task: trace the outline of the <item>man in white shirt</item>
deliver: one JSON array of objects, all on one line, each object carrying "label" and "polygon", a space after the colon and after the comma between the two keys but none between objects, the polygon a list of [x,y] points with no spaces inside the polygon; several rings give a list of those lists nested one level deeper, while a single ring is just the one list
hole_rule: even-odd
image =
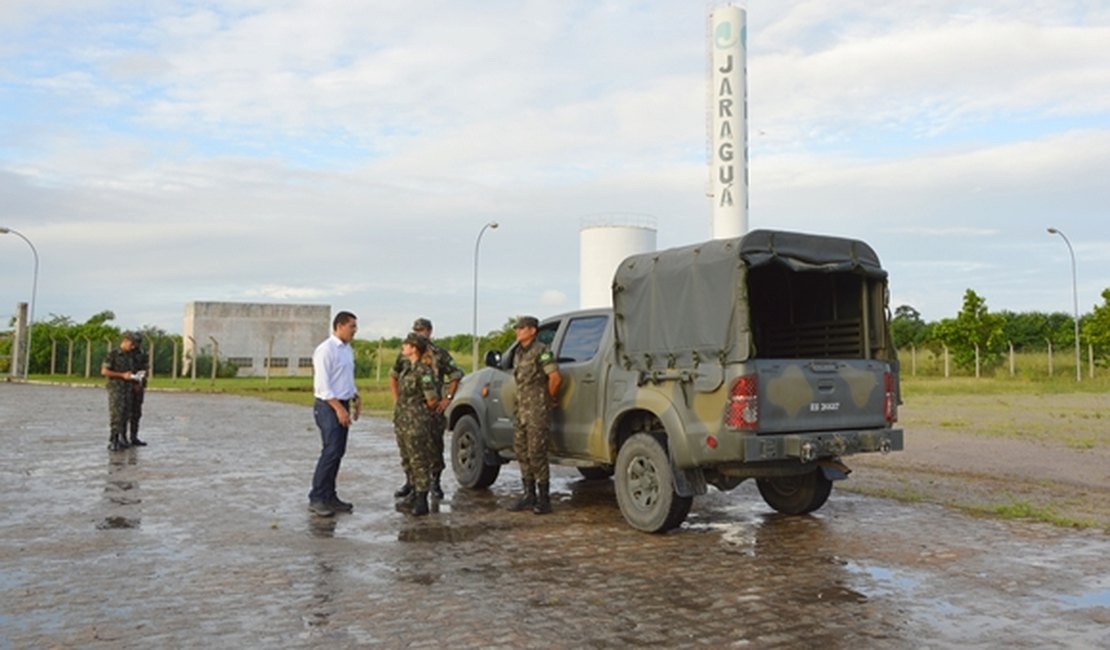
[{"label": "man in white shirt", "polygon": [[359,418],[361,407],[354,379],[354,355],[350,344],[357,330],[357,316],[342,310],[334,318],[332,335],[315,348],[313,356],[314,384],[314,419],[321,432],[322,450],[316,466],[309,498],[309,509],[314,515],[326,517],[334,515],[336,511],[352,512],[353,504],[340,500],[336,491],[336,478],[346,448],[350,423]]}]

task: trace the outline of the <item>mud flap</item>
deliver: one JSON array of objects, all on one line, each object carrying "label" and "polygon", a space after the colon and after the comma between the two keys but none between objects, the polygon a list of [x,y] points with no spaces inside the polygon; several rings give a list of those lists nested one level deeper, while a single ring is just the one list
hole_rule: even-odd
[{"label": "mud flap", "polygon": [[681,497],[691,497],[707,494],[707,484],[703,472],[699,469],[681,470],[675,467],[672,462],[671,466],[674,483],[674,490],[677,495]]},{"label": "mud flap", "polygon": [[823,473],[826,479],[830,481],[837,481],[847,479],[852,470],[845,465],[838,459],[824,459],[817,462],[817,464]]}]

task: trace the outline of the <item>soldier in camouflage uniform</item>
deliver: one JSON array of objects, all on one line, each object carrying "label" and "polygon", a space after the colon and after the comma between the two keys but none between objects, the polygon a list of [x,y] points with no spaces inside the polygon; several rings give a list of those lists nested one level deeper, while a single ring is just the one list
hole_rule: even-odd
[{"label": "soldier in camouflage uniform", "polygon": [[142,349],[143,335],[139,332],[134,332],[130,335],[134,346],[130,352],[132,369],[136,371],[144,371],[143,377],[138,381],[132,382],[132,401],[130,415],[128,422],[128,428],[130,436],[129,446],[146,446],[147,443],[138,438],[139,424],[142,414],[142,405],[144,400],[147,381],[145,372],[148,368],[149,362],[148,354]]},{"label": "soldier in camouflage uniform", "polygon": [[397,378],[397,399],[394,411],[394,428],[401,450],[402,466],[406,468],[412,487],[412,513],[417,516],[426,515],[429,511],[427,495],[431,484],[432,454],[432,428],[435,422],[434,416],[439,400],[435,385],[434,373],[429,363],[427,339],[411,332],[402,342],[402,354],[408,363]]},{"label": "soldier in camouflage uniform", "polygon": [[128,448],[127,435],[127,427],[130,420],[133,401],[133,383],[137,380],[141,381],[141,376],[136,378],[136,370],[133,366],[134,361],[131,352],[134,344],[130,334],[124,334],[118,348],[110,351],[102,362],[101,375],[107,378],[107,388],[109,401],[110,435],[109,450],[116,451]]},{"label": "soldier in camouflage uniform", "polygon": [[[435,421],[432,428],[432,479],[430,490],[433,496],[439,499],[444,497],[441,482],[441,473],[445,469],[444,456],[444,434],[446,427],[446,418],[444,413],[451,400],[464,373],[457,365],[449,352],[431,342],[432,322],[425,318],[419,318],[414,321],[413,332],[426,338],[428,342],[428,352],[432,358],[432,368],[435,379],[438,401],[435,413]],[[397,379],[407,366],[409,361],[400,353],[391,371],[391,388],[396,402],[398,392]],[[397,497],[407,497],[412,493],[413,488],[407,459],[403,458],[402,462],[406,478],[405,484],[393,494]]]},{"label": "soldier in camouflage uniform", "polygon": [[444,439],[446,424],[445,411],[454,395],[464,374],[448,351],[434,344],[431,339],[433,329],[431,321],[425,318],[418,318],[413,325],[414,332],[425,337],[428,341],[428,351],[432,356],[436,387],[439,400],[435,412],[435,419],[432,432],[432,479],[431,492],[437,498],[442,499],[444,495],[441,484],[441,474],[445,468],[444,455],[445,450]]},{"label": "soldier in camouflage uniform", "polygon": [[516,384],[516,396],[514,414],[514,451],[520,466],[525,494],[509,509],[516,511],[523,511],[531,508],[535,514],[546,514],[551,512],[549,492],[549,469],[547,453],[549,424],[551,411],[556,402],[561,379],[555,358],[548,346],[537,340],[538,320],[530,316],[522,316],[515,323],[517,346],[513,363],[513,373]]}]

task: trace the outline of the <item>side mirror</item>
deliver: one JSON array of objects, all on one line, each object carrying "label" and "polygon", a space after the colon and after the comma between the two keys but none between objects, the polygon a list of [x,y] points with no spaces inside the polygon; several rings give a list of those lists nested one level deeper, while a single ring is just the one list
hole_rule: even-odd
[{"label": "side mirror", "polygon": [[502,358],[500,351],[491,350],[486,353],[484,361],[487,367],[496,368],[500,367],[500,365]]}]

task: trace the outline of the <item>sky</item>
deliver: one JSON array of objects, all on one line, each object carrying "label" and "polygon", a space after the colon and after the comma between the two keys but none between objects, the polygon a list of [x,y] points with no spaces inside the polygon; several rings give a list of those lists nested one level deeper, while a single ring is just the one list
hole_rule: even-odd
[{"label": "sky", "polygon": [[[582,225],[626,219],[654,223],[658,248],[688,245],[711,238],[707,140],[707,15],[715,3],[681,0],[438,1],[242,0],[199,2],[79,0],[5,0],[0,6],[0,225],[27,236],[39,254],[35,321],[63,315],[79,323],[108,308],[121,328],[152,326],[180,334],[186,302],[211,301],[326,304],[358,314],[361,339],[404,335],[417,315],[432,319],[438,336],[472,331],[476,244],[480,333],[499,328],[516,314],[550,315],[579,308],[578,247]],[[873,246],[890,274],[891,306],[912,305],[927,322],[956,316],[970,288],[993,310],[1073,312],[1071,262],[1067,242],[1045,230],[1057,227],[1075,249],[1079,312],[1091,312],[1110,278],[1110,2],[1054,0],[750,0],[747,9],[750,194],[749,226],[861,238]],[[0,236],[0,318],[6,323],[32,293],[32,248],[10,234]]]}]

